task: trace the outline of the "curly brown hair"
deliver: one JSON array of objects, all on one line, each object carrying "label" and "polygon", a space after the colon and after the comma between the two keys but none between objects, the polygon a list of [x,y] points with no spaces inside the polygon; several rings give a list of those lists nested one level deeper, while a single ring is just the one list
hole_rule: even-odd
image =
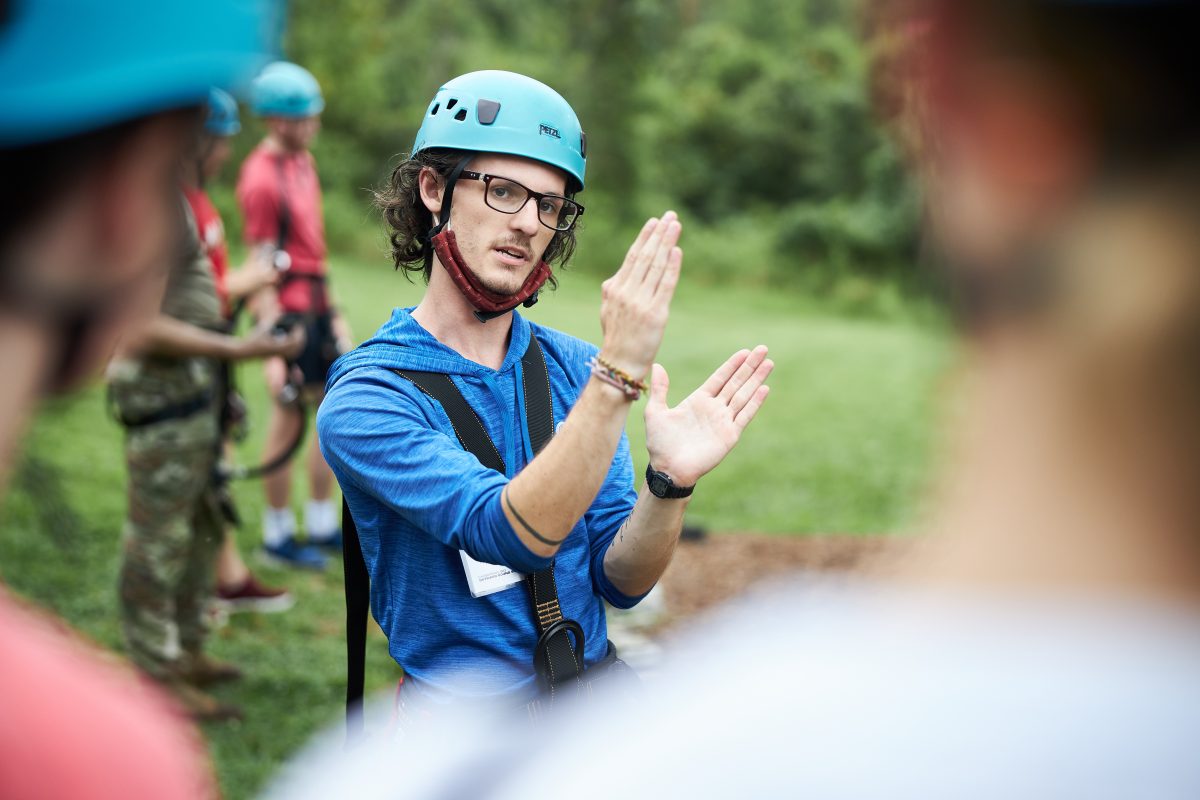
[{"label": "curly brown hair", "polygon": [[[433,215],[420,198],[419,177],[423,168],[431,168],[443,183],[456,164],[471,154],[464,151],[432,147],[402,161],[395,167],[387,180],[373,193],[375,202],[390,230],[389,238],[392,259],[396,269],[403,269],[411,281],[412,274],[421,273],[425,281],[429,282],[432,266],[426,266],[425,257],[428,231],[434,226]],[[570,230],[555,233],[542,259],[553,266],[565,267],[576,247],[576,226]],[[553,273],[547,282],[554,289],[557,284]]]}]

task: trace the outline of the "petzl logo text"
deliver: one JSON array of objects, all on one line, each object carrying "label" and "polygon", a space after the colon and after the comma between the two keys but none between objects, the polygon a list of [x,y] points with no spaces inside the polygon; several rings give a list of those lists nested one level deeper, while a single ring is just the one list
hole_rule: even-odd
[{"label": "petzl logo text", "polygon": [[542,123],[539,127],[539,133],[543,135],[551,136],[555,138],[561,138],[559,131],[553,127]]}]

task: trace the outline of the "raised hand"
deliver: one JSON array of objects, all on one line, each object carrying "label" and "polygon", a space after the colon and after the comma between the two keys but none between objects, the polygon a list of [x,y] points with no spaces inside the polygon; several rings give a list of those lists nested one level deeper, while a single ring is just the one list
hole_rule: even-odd
[{"label": "raised hand", "polygon": [[682,261],[682,250],[676,246],[681,233],[681,225],[675,213],[668,210],[661,219],[649,219],[630,248],[620,269],[602,285],[601,323],[604,336],[601,356],[636,379],[642,380],[649,371],[662,340],[668,317],[670,304],[679,277]]},{"label": "raised hand", "polygon": [[645,411],[646,439],[652,468],[669,475],[677,486],[690,486],[718,465],[737,443],[743,431],[760,409],[770,390],[765,381],[774,367],[763,345],[751,351],[742,350],[734,354],[695,391],[672,409],[666,404],[670,377],[660,364],[654,364],[649,399]]}]

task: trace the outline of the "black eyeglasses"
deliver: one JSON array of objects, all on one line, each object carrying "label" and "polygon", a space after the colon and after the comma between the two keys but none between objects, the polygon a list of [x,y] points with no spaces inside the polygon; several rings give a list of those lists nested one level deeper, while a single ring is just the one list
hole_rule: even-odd
[{"label": "black eyeglasses", "polygon": [[487,206],[502,213],[515,214],[522,210],[531,196],[536,200],[539,221],[545,226],[555,231],[566,231],[572,228],[584,211],[584,207],[573,200],[559,195],[536,192],[513,180],[499,176],[464,170],[459,177],[474,180],[482,180],[485,185],[484,199]]}]

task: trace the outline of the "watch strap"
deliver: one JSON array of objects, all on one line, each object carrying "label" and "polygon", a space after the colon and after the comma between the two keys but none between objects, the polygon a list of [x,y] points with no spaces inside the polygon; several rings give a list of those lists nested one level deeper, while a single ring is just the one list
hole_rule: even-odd
[{"label": "watch strap", "polygon": [[663,499],[680,499],[692,495],[695,486],[680,487],[676,485],[666,473],[656,471],[648,463],[646,474],[647,484],[652,494]]}]

